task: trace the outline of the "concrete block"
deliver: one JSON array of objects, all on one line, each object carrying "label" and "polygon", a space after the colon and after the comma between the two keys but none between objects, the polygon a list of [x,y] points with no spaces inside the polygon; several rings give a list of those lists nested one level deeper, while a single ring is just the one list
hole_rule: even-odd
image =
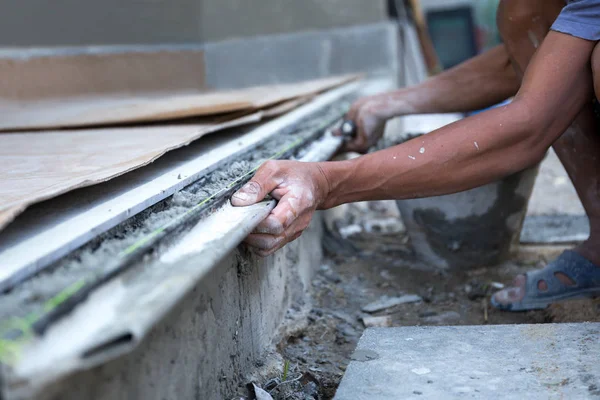
[{"label": "concrete block", "polygon": [[386,0],[302,0],[262,0],[258,2],[243,0],[200,0],[203,5],[200,23],[203,40],[208,41],[217,41],[227,39],[260,35],[285,33],[366,24],[381,22],[387,19]]},{"label": "concrete block", "polygon": [[[336,394],[335,400],[442,399],[474,398],[491,399],[583,399],[600,398],[600,323],[565,324],[419,327],[377,328],[367,329],[360,340],[353,360],[366,360],[351,362]],[[363,353],[370,356],[361,357]]]},{"label": "concrete block", "polygon": [[324,77],[337,74],[358,73],[383,73],[397,70],[398,60],[397,48],[398,44],[397,26],[389,22],[379,23],[342,28],[289,34],[272,35],[210,43],[204,45],[205,57],[206,85],[212,88],[225,89],[257,85],[299,81]]},{"label": "concrete block", "polygon": [[193,400],[219,400],[232,398],[240,385],[246,383],[245,376],[254,371],[258,362],[262,362],[280,333],[280,328],[291,306],[297,307],[308,302],[308,292],[314,270],[321,262],[321,218],[318,214],[306,232],[298,240],[265,259],[249,256],[245,251],[235,250],[223,259],[166,317],[134,351],[99,366],[76,373],[48,385],[40,395],[28,396],[0,388],[0,398],[7,400],[35,399],[40,400],[129,400],[133,399],[156,400],[170,399]]}]

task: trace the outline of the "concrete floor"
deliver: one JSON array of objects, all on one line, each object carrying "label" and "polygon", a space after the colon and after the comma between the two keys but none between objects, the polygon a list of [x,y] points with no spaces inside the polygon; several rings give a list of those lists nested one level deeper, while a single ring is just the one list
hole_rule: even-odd
[{"label": "concrete floor", "polygon": [[542,163],[538,175],[529,204],[528,215],[568,214],[569,215],[584,215],[585,211],[565,170],[555,152],[551,149]]},{"label": "concrete floor", "polygon": [[576,324],[502,325],[497,326],[372,328],[367,330],[361,339],[335,397],[336,400],[449,399],[477,398],[494,399],[587,399],[600,398],[600,366],[597,361],[600,355],[600,323]]}]

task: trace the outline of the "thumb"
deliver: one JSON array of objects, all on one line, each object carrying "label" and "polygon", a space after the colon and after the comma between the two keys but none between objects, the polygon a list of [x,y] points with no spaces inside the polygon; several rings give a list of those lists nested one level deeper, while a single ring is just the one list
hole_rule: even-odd
[{"label": "thumb", "polygon": [[250,181],[232,195],[231,202],[233,206],[248,206],[256,203],[260,201],[265,198],[268,193],[264,191],[259,183],[255,181]]},{"label": "thumb", "polygon": [[273,178],[273,169],[269,163],[267,163],[262,165],[253,178],[232,195],[231,202],[233,206],[248,206],[260,202],[273,190],[277,187],[277,184]]}]

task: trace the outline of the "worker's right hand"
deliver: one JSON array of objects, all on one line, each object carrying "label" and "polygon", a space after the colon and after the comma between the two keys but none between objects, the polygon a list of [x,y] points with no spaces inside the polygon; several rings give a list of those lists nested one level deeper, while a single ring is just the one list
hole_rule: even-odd
[{"label": "worker's right hand", "polygon": [[254,248],[257,254],[264,256],[271,254],[288,243],[298,238],[308,225],[316,209],[322,207],[327,198],[329,191],[329,182],[319,163],[282,160],[280,161],[267,161],[258,169],[255,175],[251,180],[232,196],[231,200],[232,206],[248,206],[261,201],[269,194],[278,201],[277,205],[270,213],[245,240],[247,244]]},{"label": "worker's right hand", "polygon": [[[352,151],[360,153],[364,153],[378,141],[383,135],[386,122],[388,118],[389,98],[386,94],[380,94],[361,98],[353,103],[344,119],[353,121],[356,125],[357,130],[356,135],[353,139],[345,143],[341,151]],[[341,135],[341,133],[338,129],[334,134]]]}]

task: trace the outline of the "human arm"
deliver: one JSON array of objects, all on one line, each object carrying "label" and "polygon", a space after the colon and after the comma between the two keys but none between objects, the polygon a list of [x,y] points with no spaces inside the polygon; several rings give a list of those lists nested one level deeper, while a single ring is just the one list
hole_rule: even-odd
[{"label": "human arm", "polygon": [[352,105],[346,117],[356,122],[358,127],[357,138],[347,145],[347,150],[364,152],[380,138],[387,120],[395,117],[412,114],[463,112],[486,108],[502,101],[516,93],[520,84],[510,62],[505,45],[499,45],[488,51],[437,75],[419,84],[394,91],[361,98]]},{"label": "human arm", "polygon": [[317,208],[327,208],[353,201],[413,198],[451,193],[479,186],[523,169],[539,161],[547,149],[564,131],[592,94],[592,80],[590,66],[590,57],[595,43],[556,32],[550,32],[526,72],[521,88],[513,102],[508,105],[487,111],[459,121],[401,145],[347,161],[315,163],[271,162],[262,167],[250,184],[231,199],[234,205],[247,205],[263,199],[267,193],[274,193],[280,201],[272,213],[247,240],[264,255],[271,253],[299,235]]}]

